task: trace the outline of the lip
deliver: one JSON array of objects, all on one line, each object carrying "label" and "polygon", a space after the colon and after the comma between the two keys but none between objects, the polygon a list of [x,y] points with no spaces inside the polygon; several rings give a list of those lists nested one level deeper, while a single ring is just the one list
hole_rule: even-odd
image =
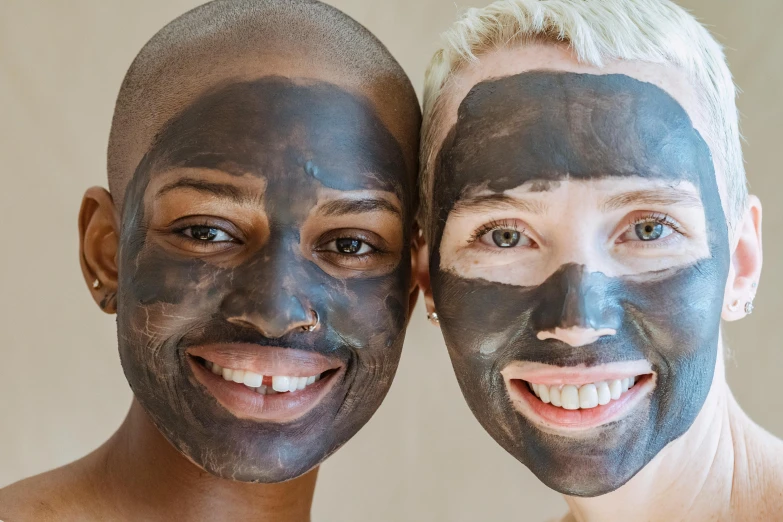
[{"label": "lip", "polygon": [[[241,344],[227,344],[194,347],[186,350],[187,360],[195,379],[226,409],[238,418],[264,422],[289,422],[300,418],[319,404],[345,372],[345,368],[340,362],[316,353],[293,349]],[[223,367],[247,370],[264,375],[286,375],[296,377],[310,376],[330,372],[319,380],[302,390],[271,395],[261,395],[243,384],[228,381],[214,374],[198,361],[196,357],[218,364]]]},{"label": "lip", "polygon": [[[656,377],[648,361],[634,361],[608,364],[592,367],[579,366],[566,368],[536,363],[521,362],[517,361],[510,364],[501,371],[508,394],[515,409],[544,431],[556,434],[574,434],[620,420],[634,410],[655,387]],[[545,403],[533,394],[526,383],[553,385],[570,384],[579,385],[609,380],[633,377],[637,379],[637,383],[619,398],[605,405],[587,409],[568,410]]]}]

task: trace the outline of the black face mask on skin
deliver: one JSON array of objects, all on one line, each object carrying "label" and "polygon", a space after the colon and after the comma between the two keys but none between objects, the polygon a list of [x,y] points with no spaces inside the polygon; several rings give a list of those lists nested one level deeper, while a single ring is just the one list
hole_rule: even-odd
[{"label": "black face mask on skin", "polygon": [[[136,397],[159,430],[182,454],[214,475],[243,481],[278,482],[296,477],[315,467],[357,432],[375,412],[388,390],[399,361],[408,314],[410,279],[410,234],[413,212],[413,181],[400,147],[367,99],[326,83],[272,77],[228,85],[199,98],[165,126],[136,171],[126,194],[119,254],[118,325],[119,348],[124,371]],[[241,261],[229,267],[191,256],[174,255],[150,239],[144,201],[146,187],[160,173],[181,168],[215,169],[239,177],[255,176],[264,180],[263,208],[269,222],[267,239]],[[247,343],[317,353],[339,360],[345,370],[330,392],[310,411],[292,422],[259,422],[235,417],[219,404],[192,375],[185,349],[215,343]],[[402,250],[383,273],[335,277],[301,254],[300,227],[317,203],[319,189],[385,191],[396,195],[402,206]],[[270,337],[230,320],[248,314],[273,315],[285,323],[306,318],[311,309],[318,314],[319,327],[310,333],[299,328]]]},{"label": "black face mask on skin", "polygon": [[[491,436],[549,487],[566,494],[589,497],[607,493],[625,484],[670,442],[682,435],[692,425],[709,392],[716,361],[724,286],[729,268],[728,234],[710,151],[683,108],[661,88],[623,75],[593,75],[546,71],[534,71],[477,84],[460,104],[457,121],[443,143],[435,169],[430,273],[436,309],[460,387],[473,413]],[[468,192],[483,188],[498,194],[532,181],[542,191],[565,179],[586,181],[631,176],[676,182],[689,181],[699,190],[707,225],[709,256],[689,265],[633,276],[609,277],[578,264],[563,265],[538,286],[526,287],[467,278],[441,265],[440,246],[448,214]],[[501,372],[512,361],[530,361],[565,367],[647,359],[658,377],[653,392],[626,417],[597,428],[590,437],[573,438],[541,431],[512,407]],[[574,347],[555,339],[539,340],[537,332],[574,326],[617,330],[615,335],[602,337],[588,346]],[[495,346],[486,349],[490,337]]]}]

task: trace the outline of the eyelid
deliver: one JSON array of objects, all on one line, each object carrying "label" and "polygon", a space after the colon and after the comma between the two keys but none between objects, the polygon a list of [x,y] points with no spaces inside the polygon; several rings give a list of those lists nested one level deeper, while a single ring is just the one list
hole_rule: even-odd
[{"label": "eyelid", "polygon": [[624,226],[620,230],[621,233],[630,228],[641,223],[653,221],[670,227],[676,232],[682,235],[687,236],[686,230],[684,228],[677,220],[671,217],[668,213],[658,212],[643,211],[631,214],[626,221]]},{"label": "eyelid", "polygon": [[509,229],[514,230],[527,237],[534,243],[539,244],[538,239],[532,234],[527,226],[521,220],[513,218],[511,219],[494,219],[482,225],[474,230],[467,242],[469,246],[479,241],[480,238],[489,233],[495,230],[502,229]]},{"label": "eyelid", "polygon": [[360,229],[335,229],[322,234],[315,243],[315,251],[324,251],[323,247],[332,242],[342,238],[347,239],[355,239],[365,243],[378,253],[388,253],[388,245],[384,239],[376,234]]},{"label": "eyelid", "polygon": [[[224,219],[211,216],[196,215],[194,216],[186,216],[176,219],[165,227],[168,231],[179,234],[188,239],[198,240],[184,236],[183,231],[189,228],[198,226],[218,229],[229,235],[236,243],[245,244],[245,236],[234,224]],[[217,243],[226,243],[224,241]]]}]

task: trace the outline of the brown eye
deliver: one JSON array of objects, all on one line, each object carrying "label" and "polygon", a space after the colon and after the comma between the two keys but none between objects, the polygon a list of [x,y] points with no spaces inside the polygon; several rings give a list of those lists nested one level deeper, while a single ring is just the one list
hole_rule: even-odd
[{"label": "brown eye", "polygon": [[194,225],[181,230],[181,233],[188,237],[198,241],[209,242],[229,242],[234,240],[229,234],[219,228],[202,225]]},{"label": "brown eye", "polygon": [[354,256],[366,254],[374,252],[376,250],[365,242],[355,238],[339,238],[328,243],[323,250],[335,252],[340,254]]}]

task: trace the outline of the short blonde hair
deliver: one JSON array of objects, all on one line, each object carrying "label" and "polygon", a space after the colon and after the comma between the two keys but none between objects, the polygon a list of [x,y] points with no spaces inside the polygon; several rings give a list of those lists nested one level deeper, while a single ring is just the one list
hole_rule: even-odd
[{"label": "short blonde hair", "polygon": [[726,216],[730,229],[739,222],[746,207],[747,188],[736,104],[736,89],[721,47],[706,29],[689,13],[669,0],[498,0],[486,7],[468,9],[452,27],[442,35],[443,45],[432,58],[425,77],[423,126],[420,159],[421,211],[425,230],[429,230],[433,170],[437,154],[438,123],[442,118],[442,95],[452,76],[465,65],[477,62],[482,55],[499,48],[533,42],[566,43],[580,62],[599,67],[613,60],[640,61],[675,66],[684,72],[698,94],[707,128],[706,140],[710,146],[717,169],[723,173],[727,197]]}]

